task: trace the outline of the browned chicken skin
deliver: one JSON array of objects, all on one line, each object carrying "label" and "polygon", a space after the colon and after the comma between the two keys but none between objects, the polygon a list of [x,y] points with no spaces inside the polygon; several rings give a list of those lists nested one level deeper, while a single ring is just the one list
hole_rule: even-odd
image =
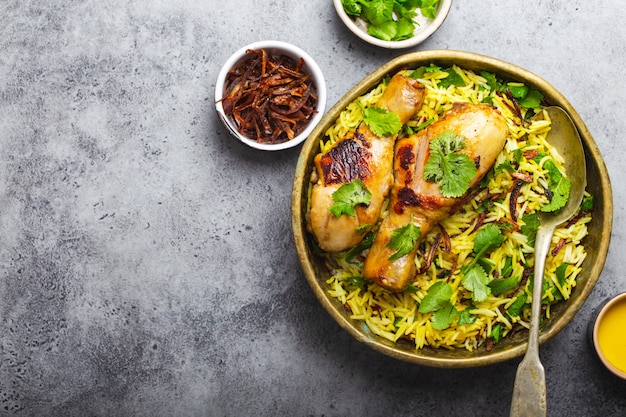
[{"label": "browned chicken skin", "polygon": [[[318,181],[313,187],[310,202],[311,207],[307,217],[309,230],[314,236],[321,249],[328,252],[340,252],[358,244],[369,230],[375,225],[380,215],[383,203],[388,194],[393,181],[393,148],[397,136],[377,137],[363,122],[352,135],[348,135],[335,143],[333,147],[323,154],[318,154],[314,160]],[[390,81],[386,89],[378,100],[376,106],[397,114],[404,125],[421,107],[425,93],[425,87],[416,80],[397,74]],[[333,205],[332,195],[341,185],[349,183],[356,179],[360,179],[371,193],[371,200],[368,206],[360,205],[356,207],[354,216],[343,214],[336,218],[329,210]]]},{"label": "browned chicken skin", "polygon": [[505,143],[508,129],[505,120],[497,110],[489,106],[459,103],[443,118],[413,136],[398,140],[395,147],[394,169],[395,179],[391,192],[389,211],[382,223],[365,261],[363,274],[365,278],[371,280],[392,291],[403,291],[414,277],[416,272],[415,259],[419,244],[409,253],[394,261],[388,260],[397,250],[388,247],[393,231],[412,222],[421,229],[420,240],[424,238],[434,226],[457,210],[466,202],[464,197],[454,198],[447,198],[442,195],[437,183],[428,182],[423,178],[424,168],[430,154],[429,146],[431,141],[447,130],[464,137],[466,147],[462,151],[477,165],[477,171],[470,183],[470,188],[476,185],[491,168]]}]

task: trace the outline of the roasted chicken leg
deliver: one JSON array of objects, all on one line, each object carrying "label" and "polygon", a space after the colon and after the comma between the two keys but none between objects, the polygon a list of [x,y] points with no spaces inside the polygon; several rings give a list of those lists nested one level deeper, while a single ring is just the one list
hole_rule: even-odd
[{"label": "roasted chicken leg", "polygon": [[[414,277],[416,272],[415,260],[420,240],[424,238],[433,227],[460,208],[466,201],[465,196],[454,198],[445,197],[441,192],[439,184],[427,181],[424,177],[424,168],[430,155],[430,143],[444,132],[451,132],[462,137],[465,143],[465,148],[459,152],[467,154],[476,167],[476,173],[469,183],[470,188],[475,186],[491,168],[505,143],[508,129],[504,118],[496,109],[485,105],[475,105],[467,103],[457,103],[446,116],[414,135],[397,141],[395,148],[394,167],[395,180],[391,192],[389,211],[383,220],[365,261],[363,273],[365,277],[392,291],[403,291]],[[393,232],[411,222],[420,229],[420,233],[417,243],[409,253],[394,260],[389,259],[397,250],[390,247]]]},{"label": "roasted chicken leg", "polygon": [[[361,123],[354,133],[343,138],[335,143],[333,147],[324,153],[317,154],[314,161],[316,169],[317,181],[314,185],[310,199],[310,208],[307,227],[314,236],[321,249],[328,252],[340,252],[358,244],[379,219],[383,203],[388,194],[393,182],[393,148],[397,136],[377,137],[366,124]],[[402,124],[406,123],[422,105],[426,88],[418,81],[396,73],[391,79],[386,89],[378,100],[376,106],[398,115]],[[342,214],[338,218],[330,212],[333,203],[333,193],[343,185],[356,179],[361,180],[371,193],[370,205],[358,205],[355,209],[355,215]]]}]

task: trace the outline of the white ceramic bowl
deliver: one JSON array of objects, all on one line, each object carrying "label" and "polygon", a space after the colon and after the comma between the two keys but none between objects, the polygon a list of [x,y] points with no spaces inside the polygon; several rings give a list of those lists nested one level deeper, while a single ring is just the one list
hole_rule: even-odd
[{"label": "white ceramic bowl", "polygon": [[356,36],[369,43],[380,47],[392,49],[399,49],[412,47],[417,45],[425,40],[429,37],[442,25],[448,14],[451,8],[452,0],[441,0],[438,5],[437,13],[434,19],[425,18],[419,11],[414,19],[418,24],[414,32],[414,36],[406,40],[394,41],[386,41],[372,36],[367,33],[367,27],[366,22],[361,19],[350,16],[345,12],[340,0],[333,0],[336,11],[344,23]]},{"label": "white ceramic bowl", "polygon": [[[301,49],[291,44],[281,41],[267,40],[253,43],[245,46],[236,51],[224,64],[218,75],[215,88],[215,107],[220,119],[231,135],[243,143],[255,149],[272,151],[281,150],[294,147],[302,143],[308,136],[321,119],[325,110],[327,94],[325,80],[321,70],[312,57]],[[316,108],[317,112],[310,119],[306,127],[299,135],[288,141],[275,144],[258,142],[241,134],[238,130],[233,120],[225,112],[221,100],[224,96],[226,76],[231,68],[243,60],[247,59],[246,50],[251,50],[265,49],[268,54],[282,54],[297,60],[304,58],[303,70],[311,75],[318,97]]]}]

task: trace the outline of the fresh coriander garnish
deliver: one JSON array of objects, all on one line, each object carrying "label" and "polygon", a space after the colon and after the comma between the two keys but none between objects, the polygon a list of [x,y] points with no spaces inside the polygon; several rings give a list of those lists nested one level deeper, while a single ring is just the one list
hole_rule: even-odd
[{"label": "fresh coriander garnish", "polygon": [[427,293],[421,301],[418,311],[421,313],[426,313],[433,312],[445,306],[445,303],[450,301],[452,294],[452,287],[447,283],[443,281],[438,281],[430,286]]},{"label": "fresh coriander garnish", "polygon": [[358,16],[361,14],[362,10],[362,6],[359,0],[342,0],[341,2],[345,12],[349,15],[354,16]]},{"label": "fresh coriander garnish", "polygon": [[543,94],[537,90],[531,89],[523,83],[515,83],[511,82],[505,86],[511,93],[513,97],[517,100],[520,106],[526,108],[534,108],[539,107],[543,99]]},{"label": "fresh coriander garnish", "polygon": [[548,171],[549,177],[549,188],[551,196],[552,197],[549,203],[541,207],[541,212],[554,212],[565,206],[569,198],[571,184],[571,180],[563,175],[559,169],[556,166],[553,161],[549,159],[544,163],[543,167]]},{"label": "fresh coriander garnish", "polygon": [[332,195],[332,197],[334,204],[329,210],[335,217],[339,217],[344,214],[351,216],[355,216],[355,207],[360,204],[369,205],[371,200],[371,193],[360,179],[356,179],[339,187]]},{"label": "fresh coriander garnish", "polygon": [[439,87],[443,88],[447,88],[452,85],[461,87],[466,86],[466,83],[462,76],[454,68],[450,68],[441,70],[449,75],[439,81]]},{"label": "fresh coriander garnish", "polygon": [[502,336],[503,331],[503,327],[502,323],[499,323],[493,327],[490,336],[493,340],[494,343],[498,343],[500,340]]},{"label": "fresh coriander garnish", "polygon": [[502,278],[494,279],[490,282],[488,284],[492,294],[496,296],[506,293],[516,288],[520,281],[522,277],[509,277],[507,278]]},{"label": "fresh coriander garnish", "polygon": [[530,246],[534,246],[536,235],[540,225],[540,222],[536,213],[533,213],[522,216],[522,220],[524,224],[521,227],[521,233],[527,237],[527,244]]},{"label": "fresh coriander garnish", "polygon": [[359,276],[349,276],[351,277],[346,277],[342,279],[346,282],[346,288],[351,291],[357,289],[365,290],[367,286],[367,281],[363,278]]},{"label": "fresh coriander garnish", "polygon": [[430,156],[424,168],[424,176],[427,182],[439,183],[440,190],[444,197],[453,198],[462,196],[469,188],[470,183],[476,174],[477,169],[474,163],[466,154],[459,153],[457,152],[465,148],[465,143],[463,137],[455,134],[450,131],[445,131],[436,138],[430,143]]},{"label": "fresh coriander garnish", "polygon": [[488,278],[487,274],[478,262],[487,252],[494,249],[503,243],[505,239],[500,230],[496,225],[488,224],[477,233],[474,243],[474,250],[475,256],[471,263],[465,266],[460,270],[463,275],[462,283],[465,288],[472,292],[472,300],[479,302],[484,301],[491,293],[491,289],[488,285]]},{"label": "fresh coriander garnish", "polygon": [[449,327],[459,313],[455,306],[449,301],[443,307],[435,312],[432,317],[432,325],[434,329],[439,330],[443,330]]},{"label": "fresh coriander garnish", "polygon": [[490,91],[495,91],[498,87],[498,82],[497,78],[495,74],[484,71],[481,71],[480,74],[483,78],[485,78],[487,82],[487,86],[489,87]]},{"label": "fresh coriander garnish", "polygon": [[521,314],[522,310],[526,303],[527,295],[525,294],[521,294],[521,295],[517,297],[515,301],[511,304],[507,310],[507,314],[511,317],[519,317]]},{"label": "fresh coriander garnish", "polygon": [[475,315],[471,314],[471,310],[475,309],[475,306],[472,304],[459,313],[459,317],[458,324],[461,325],[466,324],[470,324],[474,323],[477,319]]},{"label": "fresh coriander garnish", "polygon": [[438,281],[431,286],[421,302],[418,311],[421,313],[433,312],[432,321],[433,328],[437,330],[442,330],[449,327],[459,313],[450,300],[453,292],[450,284],[443,281]]},{"label": "fresh coriander garnish", "polygon": [[417,13],[418,8],[424,17],[431,19],[436,17],[436,9],[440,0],[342,0],[341,2],[346,13],[351,16],[359,17],[367,23],[368,34],[377,38],[387,41],[397,41],[407,39],[413,37],[416,26],[416,22],[413,20]]},{"label": "fresh coriander garnish", "polygon": [[415,3],[417,7],[419,7],[423,15],[428,18],[433,19],[436,17],[436,7],[440,0],[407,0],[402,3],[405,3],[407,8],[410,4]]},{"label": "fresh coriander garnish", "polygon": [[409,223],[392,231],[391,241],[386,246],[391,249],[396,249],[396,252],[389,257],[389,261],[394,261],[411,252],[416,246],[421,233],[421,231],[419,227],[413,224],[412,219]]},{"label": "fresh coriander garnish", "polygon": [[373,133],[381,137],[394,135],[398,133],[402,127],[402,123],[397,113],[388,111],[386,109],[375,107],[368,107],[363,109],[363,120]]},{"label": "fresh coriander garnish", "polygon": [[594,200],[593,196],[585,196],[581,204],[580,210],[581,212],[585,211],[589,211],[593,210],[594,206]]},{"label": "fresh coriander garnish", "polygon": [[375,236],[374,232],[368,232],[360,243],[345,252],[344,258],[347,262],[351,262],[360,254],[365,250],[370,248],[372,246]]}]

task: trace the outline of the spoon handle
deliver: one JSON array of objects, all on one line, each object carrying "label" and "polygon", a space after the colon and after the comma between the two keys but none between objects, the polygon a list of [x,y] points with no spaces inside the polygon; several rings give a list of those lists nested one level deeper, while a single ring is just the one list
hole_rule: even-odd
[{"label": "spoon handle", "polygon": [[546,260],[548,256],[552,239],[556,227],[552,222],[543,221],[537,231],[535,242],[533,290],[532,297],[530,326],[529,333],[528,350],[536,350],[538,355],[538,340],[541,312],[543,293],[543,283]]},{"label": "spoon handle", "polygon": [[517,370],[510,412],[510,417],[537,417],[546,416],[547,409],[546,394],[545,371],[540,359],[538,338],[541,310],[541,303],[543,292],[543,280],[546,260],[555,228],[551,223],[540,226],[537,232],[535,244],[535,258],[531,315],[528,344],[526,353]]}]

